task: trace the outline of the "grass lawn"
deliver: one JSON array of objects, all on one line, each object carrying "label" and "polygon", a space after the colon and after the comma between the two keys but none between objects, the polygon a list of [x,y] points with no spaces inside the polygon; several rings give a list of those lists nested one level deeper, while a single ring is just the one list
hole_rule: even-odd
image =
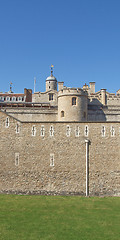
[{"label": "grass lawn", "polygon": [[101,198],[95,197],[88,198],[76,196],[42,196],[4,195],[0,195],[0,240],[44,240],[96,240],[102,239],[109,240],[120,240],[120,198],[118,197]]}]

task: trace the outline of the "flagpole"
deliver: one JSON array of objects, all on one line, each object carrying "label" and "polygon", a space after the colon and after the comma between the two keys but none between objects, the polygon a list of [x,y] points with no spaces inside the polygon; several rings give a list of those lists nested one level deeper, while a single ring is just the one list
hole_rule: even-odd
[{"label": "flagpole", "polygon": [[36,81],[36,77],[34,77],[34,92],[35,94],[35,89]]}]

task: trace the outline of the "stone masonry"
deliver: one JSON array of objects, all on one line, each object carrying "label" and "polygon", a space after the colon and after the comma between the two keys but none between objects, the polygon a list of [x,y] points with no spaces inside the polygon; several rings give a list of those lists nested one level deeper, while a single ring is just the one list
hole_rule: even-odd
[{"label": "stone masonry", "polygon": [[53,70],[51,66],[51,74],[46,80],[46,91],[32,93],[32,89],[25,89],[24,94],[14,94],[11,89],[8,93],[0,93],[0,193],[33,194],[74,194],[96,196],[120,196],[120,89],[115,93],[109,93],[105,88],[95,93],[95,82],[90,82],[89,86],[85,84],[82,88],[73,88],[65,87],[63,82],[57,82],[57,80],[53,75]]},{"label": "stone masonry", "polygon": [[[120,196],[120,123],[116,122],[112,123],[108,122],[104,123],[100,122],[95,124],[91,122],[88,123],[80,122],[26,122],[19,121],[3,112],[0,112],[0,153],[1,151],[0,160],[0,192],[23,193],[56,194],[76,194],[85,195],[86,178],[85,175],[86,170],[85,161],[86,154],[85,145],[85,139],[89,139],[90,142],[89,147],[89,195],[99,195]],[[15,166],[15,156],[17,152],[19,155],[19,164]],[[50,166],[50,155],[54,154],[54,162],[53,166]],[[44,124],[45,135],[41,137],[41,128]],[[6,121],[6,117],[9,117],[9,127],[5,128]],[[35,136],[32,136],[32,127],[34,126],[36,130]],[[50,136],[50,129],[52,125],[54,131],[53,136]],[[105,136],[102,136],[102,127],[105,126]],[[19,133],[16,133],[16,125],[19,124]],[[66,135],[68,125],[70,128],[69,136]],[[111,125],[114,129],[114,136],[111,135]],[[79,127],[79,136],[76,136],[76,131]],[[87,137],[85,130],[87,125],[88,129]]]}]

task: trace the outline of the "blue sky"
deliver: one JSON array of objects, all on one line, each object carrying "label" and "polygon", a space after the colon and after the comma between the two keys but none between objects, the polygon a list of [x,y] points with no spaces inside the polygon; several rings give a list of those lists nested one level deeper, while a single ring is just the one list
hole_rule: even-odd
[{"label": "blue sky", "polygon": [[58,81],[64,81],[65,86],[74,87],[82,87],[84,83],[88,84],[91,80],[96,82],[96,91],[106,87],[109,92],[116,92],[120,87],[120,0],[51,0],[0,0],[0,91],[4,92],[9,90],[9,83],[13,82],[13,92],[23,92],[24,88],[34,88],[34,77],[36,77],[36,91],[45,91],[45,78],[50,75],[50,65],[54,64],[54,74]]}]

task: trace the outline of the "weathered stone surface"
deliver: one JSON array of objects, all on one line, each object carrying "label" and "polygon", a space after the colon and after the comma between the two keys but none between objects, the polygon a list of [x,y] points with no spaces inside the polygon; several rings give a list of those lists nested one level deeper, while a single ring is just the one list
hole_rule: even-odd
[{"label": "weathered stone surface", "polygon": [[[0,193],[34,194],[61,194],[65,195],[70,194],[76,194],[85,195],[86,177],[86,169],[85,156],[86,152],[85,145],[85,139],[90,139],[89,152],[89,191],[90,195],[99,195],[120,196],[120,122],[101,122],[97,123],[91,122],[92,123],[80,122],[39,122],[22,122],[10,116],[9,117],[9,128],[4,127],[7,115],[6,113],[0,112]],[[19,153],[19,165],[15,166],[15,153]],[[50,154],[54,154],[54,166],[50,167]],[[80,136],[76,138],[75,133],[76,126],[80,128]],[[45,126],[45,136],[41,137],[41,126]],[[66,137],[66,128],[69,124],[70,128],[70,136]],[[32,126],[34,125],[36,129],[36,136],[32,136]],[[54,136],[50,136],[50,126],[52,125],[54,129]],[[89,132],[88,137],[85,137],[85,127],[87,124]],[[101,130],[102,126],[105,126],[105,137],[102,137]],[[20,127],[20,132],[16,134],[16,124],[18,123]],[[111,126],[113,126],[115,131],[115,135],[111,137]]]}]

